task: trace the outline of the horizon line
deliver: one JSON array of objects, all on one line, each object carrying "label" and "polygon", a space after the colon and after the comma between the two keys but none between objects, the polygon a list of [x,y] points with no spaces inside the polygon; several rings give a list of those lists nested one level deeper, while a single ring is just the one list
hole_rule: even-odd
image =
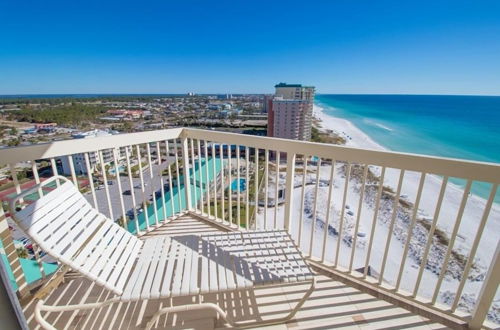
[{"label": "horizon line", "polygon": [[[179,93],[139,93],[135,92],[129,93],[124,92],[110,93],[104,93],[32,93],[10,94],[0,94],[0,97],[21,97],[54,96],[156,96],[154,95],[163,96],[161,95],[170,96],[186,96],[191,92]],[[500,94],[456,94],[422,93],[349,93],[338,93],[322,92],[315,95],[379,95],[383,96],[384,95],[388,96],[392,95],[409,96],[470,96],[493,97],[500,97]],[[229,92],[219,93],[197,93],[193,92],[195,96],[199,95],[203,96],[218,95],[268,95],[273,93],[260,92],[244,93],[233,93]]]}]

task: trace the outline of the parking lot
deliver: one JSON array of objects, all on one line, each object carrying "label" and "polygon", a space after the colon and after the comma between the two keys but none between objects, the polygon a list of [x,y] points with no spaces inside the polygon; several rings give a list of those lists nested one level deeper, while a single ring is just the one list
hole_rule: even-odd
[{"label": "parking lot", "polygon": [[[134,206],[133,201],[132,194],[123,194],[128,190],[134,193],[136,202],[136,207],[141,208],[144,201],[150,200],[156,191],[160,192],[162,183],[158,174],[167,168],[167,161],[160,165],[152,165],[153,171],[153,178],[151,178],[149,166],[143,170],[144,186],[144,195],[141,189],[141,182],[140,178],[132,178],[133,185],[131,187],[129,179],[128,173],[121,173],[120,178],[122,194],[119,193],[118,183],[116,179],[108,179],[109,197],[114,219],[116,220],[122,216],[122,212],[120,200],[120,195],[123,199],[125,208],[125,212],[132,211]],[[108,199],[104,185],[100,187],[95,186],[98,211],[111,218],[108,205]],[[86,199],[93,205],[93,197],[90,191],[85,194]],[[163,183],[168,185],[168,176],[163,176]],[[171,166],[171,170],[175,172],[175,166]],[[173,164],[173,160],[169,160],[169,164]]]}]

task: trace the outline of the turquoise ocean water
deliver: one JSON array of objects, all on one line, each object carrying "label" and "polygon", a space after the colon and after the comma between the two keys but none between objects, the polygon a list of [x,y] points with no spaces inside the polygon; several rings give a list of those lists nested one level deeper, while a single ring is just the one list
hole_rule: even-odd
[{"label": "turquoise ocean water", "polygon": [[[316,96],[315,103],[325,109],[326,114],[346,119],[350,121],[374,140],[389,150],[489,162],[500,163],[500,97],[492,96],[455,96],[433,95],[329,95],[323,94]],[[483,197],[488,197],[491,185],[482,183],[473,183],[472,192]],[[454,183],[463,184],[458,180],[453,180]],[[496,202],[500,199],[497,192]]]}]

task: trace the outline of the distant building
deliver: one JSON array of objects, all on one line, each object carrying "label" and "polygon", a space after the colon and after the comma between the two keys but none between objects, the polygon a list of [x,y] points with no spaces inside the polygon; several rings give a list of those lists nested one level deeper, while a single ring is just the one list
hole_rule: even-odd
[{"label": "distant building", "polygon": [[314,87],[308,86],[303,86],[299,84],[291,84],[282,83],[275,85],[276,91],[274,96],[272,102],[268,101],[267,109],[268,113],[268,136],[299,140],[310,140],[311,136],[312,117],[314,96]]},{"label": "distant building", "polygon": [[47,129],[55,129],[57,127],[57,123],[36,123],[35,122],[34,127],[36,130]]},{"label": "distant building", "polygon": [[267,136],[271,137],[274,136],[274,113],[272,108],[274,95],[264,95],[263,104],[263,113],[267,113],[268,118],[267,135]]},{"label": "distant building", "polygon": [[272,103],[274,96],[275,95],[264,95],[263,101],[262,112],[264,113],[268,113],[269,109],[272,107]]},{"label": "distant building", "polygon": [[[88,170],[86,165],[85,156],[83,153],[72,154],[73,166],[76,175],[88,174]],[[78,132],[71,135],[75,139],[111,136],[110,132],[99,130],[93,130],[85,132]],[[89,152],[88,155],[89,160],[90,172],[94,171],[97,165],[101,163],[100,157],[98,152]],[[61,165],[60,169],[64,175],[71,175],[71,169],[70,162],[68,157],[60,157],[59,161]],[[114,161],[113,149],[106,149],[101,151],[102,153],[102,158],[104,165],[106,165]],[[117,160],[122,160],[125,156],[125,147],[120,147],[117,156]],[[130,149],[131,151],[131,147],[126,147]]]},{"label": "distant building", "polygon": [[220,94],[215,97],[218,99],[225,99],[229,100],[233,98],[232,94]]},{"label": "distant building", "polygon": [[104,117],[100,117],[99,119],[103,121],[111,121],[113,122],[120,121],[123,119],[121,118],[116,116],[115,118],[115,116],[109,117],[111,116],[108,116]]},{"label": "distant building", "polygon": [[57,123],[35,123],[34,126],[33,130],[36,132],[41,133],[50,133],[54,132],[57,127]]},{"label": "distant building", "polygon": [[131,119],[139,119],[145,116],[145,112],[141,110],[134,110],[118,109],[114,109],[112,110],[108,110],[107,113],[114,116],[118,118]]},{"label": "distant building", "polygon": [[209,110],[221,110],[222,106],[220,104],[214,103],[209,104],[207,107]]},{"label": "distant building", "polygon": [[88,138],[98,137],[109,136],[111,135],[109,132],[95,129],[90,131],[84,132],[76,132],[72,134],[72,137],[75,139]]},{"label": "distant building", "polygon": [[230,114],[231,116],[231,111],[227,110],[223,110],[219,112],[219,118],[229,118]]},{"label": "distant building", "polygon": [[286,100],[302,100],[313,101],[314,97],[314,87],[310,86],[303,86],[300,84],[292,84],[280,83],[275,86],[275,96],[282,97]]}]

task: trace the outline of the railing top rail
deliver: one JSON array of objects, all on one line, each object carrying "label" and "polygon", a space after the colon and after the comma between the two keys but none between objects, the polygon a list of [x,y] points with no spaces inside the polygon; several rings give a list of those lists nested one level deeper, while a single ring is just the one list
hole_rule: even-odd
[{"label": "railing top rail", "polygon": [[47,143],[12,148],[0,149],[0,165],[13,164],[24,161],[41,159],[64,156],[79,153],[91,152],[105,149],[122,147],[132,145],[178,138],[182,132],[182,128],[171,129],[141,132],[83,139],[77,139],[58,141]]},{"label": "railing top rail", "polygon": [[388,151],[379,151],[334,145],[292,140],[276,138],[256,136],[186,128],[181,133],[187,137],[206,140],[220,143],[233,144],[271,150],[278,150],[282,152],[290,152],[300,155],[307,155],[365,164],[382,166],[440,175],[496,183],[500,183],[500,164],[430,156]]},{"label": "railing top rail", "polygon": [[187,128],[175,128],[163,130],[151,131],[85,139],[76,139],[12,148],[0,149],[0,165],[13,164],[24,161],[64,156],[77,153],[91,152],[101,150],[183,137],[199,139],[227,144],[234,144],[257,148],[308,155],[351,162],[405,169],[409,171],[415,171],[494,183],[500,183],[500,164],[464,160],[386,151],[378,151],[349,147],[276,138],[265,137]]}]

